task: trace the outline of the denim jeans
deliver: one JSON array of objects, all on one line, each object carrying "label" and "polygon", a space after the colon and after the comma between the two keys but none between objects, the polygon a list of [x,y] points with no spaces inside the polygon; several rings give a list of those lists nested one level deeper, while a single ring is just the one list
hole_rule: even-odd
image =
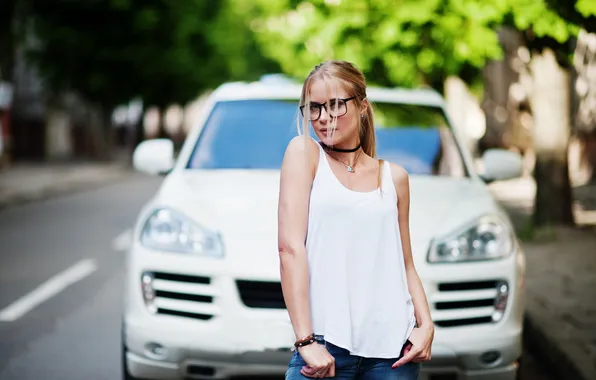
[{"label": "denim jeans", "polygon": [[[420,367],[420,363],[409,362],[393,370],[392,364],[400,358],[388,359],[365,358],[349,354],[348,350],[339,347],[325,341],[322,337],[318,336],[317,340],[320,344],[324,344],[326,348],[335,359],[335,375],[334,379],[346,380],[415,380],[419,378]],[[302,358],[297,350],[295,351],[287,368],[285,380],[312,379],[301,374],[300,371],[306,363]]]}]

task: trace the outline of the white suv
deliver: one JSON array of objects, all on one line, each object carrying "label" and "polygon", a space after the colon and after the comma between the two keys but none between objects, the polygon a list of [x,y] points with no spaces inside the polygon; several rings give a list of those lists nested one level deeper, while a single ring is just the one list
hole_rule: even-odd
[{"label": "white suv", "polygon": [[[122,332],[123,370],[125,379],[225,379],[247,375],[284,375],[290,356],[294,336],[281,291],[277,245],[277,209],[280,165],[287,143],[296,134],[295,123],[301,86],[275,77],[252,83],[226,83],[212,93],[199,122],[188,136],[176,160],[171,140],[148,140],[138,146],[133,157],[135,168],[148,173],[167,174],[159,191],[143,208],[135,225],[132,244],[127,255],[127,272]],[[444,100],[435,91],[369,88],[368,96],[375,106],[379,157],[402,165],[410,172],[411,194],[411,230],[414,259],[426,291],[436,329],[431,361],[422,365],[422,378],[459,379],[515,379],[521,350],[525,260],[508,217],[489,192],[485,182],[515,177],[521,174],[521,158],[513,152],[489,150],[483,158],[484,174],[477,174],[469,152],[446,116]]]}]

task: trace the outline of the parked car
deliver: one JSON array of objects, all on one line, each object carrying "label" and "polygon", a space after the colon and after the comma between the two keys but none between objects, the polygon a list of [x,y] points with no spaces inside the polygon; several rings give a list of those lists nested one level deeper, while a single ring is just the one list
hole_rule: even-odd
[{"label": "parked car", "polygon": [[[142,172],[165,176],[160,188],[141,210],[134,228],[134,240],[127,254],[126,284],[122,331],[123,374],[126,379],[227,379],[240,375],[284,375],[295,339],[281,291],[277,245],[277,208],[279,185],[279,170],[287,143],[296,133],[296,122],[301,86],[275,77],[251,83],[226,83],[212,93],[201,117],[175,159],[172,142],[164,138],[142,142],[134,152],[134,166]],[[516,153],[500,150],[488,150],[482,159],[484,170],[478,174],[459,134],[450,123],[442,96],[432,90],[370,88],[367,93],[375,108],[379,157],[402,165],[410,172],[411,200],[411,232],[414,260],[426,291],[436,329],[431,361],[422,365],[422,379],[515,379],[521,351],[525,259],[510,220],[486,187],[487,182],[520,176],[522,159]]]}]

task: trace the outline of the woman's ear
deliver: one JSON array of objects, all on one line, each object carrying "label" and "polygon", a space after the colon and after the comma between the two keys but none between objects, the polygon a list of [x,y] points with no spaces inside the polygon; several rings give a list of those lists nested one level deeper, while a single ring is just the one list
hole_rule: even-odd
[{"label": "woman's ear", "polygon": [[368,111],[369,104],[367,98],[364,98],[361,104],[360,110],[360,114],[362,115],[366,114],[367,109]]}]

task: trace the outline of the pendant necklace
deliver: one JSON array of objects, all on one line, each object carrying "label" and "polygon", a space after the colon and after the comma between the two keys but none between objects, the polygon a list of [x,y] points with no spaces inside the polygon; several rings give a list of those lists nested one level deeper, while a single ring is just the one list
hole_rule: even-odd
[{"label": "pendant necklace", "polygon": [[359,151],[356,155],[353,165],[350,165],[339,159],[331,155],[330,156],[341,163],[345,166],[346,166],[348,172],[353,174],[354,172],[355,174],[355,167],[358,161],[358,160],[360,153]]},{"label": "pendant necklace", "polygon": [[[338,152],[345,152],[345,153],[358,151],[357,150],[361,148],[361,144],[359,144],[355,148],[347,149],[338,148],[330,146],[328,146],[322,142],[320,142],[320,143],[324,149],[333,151]],[[348,169],[346,170],[350,173],[355,173],[355,165],[357,164],[359,156],[361,152],[362,151],[359,151],[356,156],[353,165],[350,165],[339,159],[329,154],[329,156],[343,164]]]}]

